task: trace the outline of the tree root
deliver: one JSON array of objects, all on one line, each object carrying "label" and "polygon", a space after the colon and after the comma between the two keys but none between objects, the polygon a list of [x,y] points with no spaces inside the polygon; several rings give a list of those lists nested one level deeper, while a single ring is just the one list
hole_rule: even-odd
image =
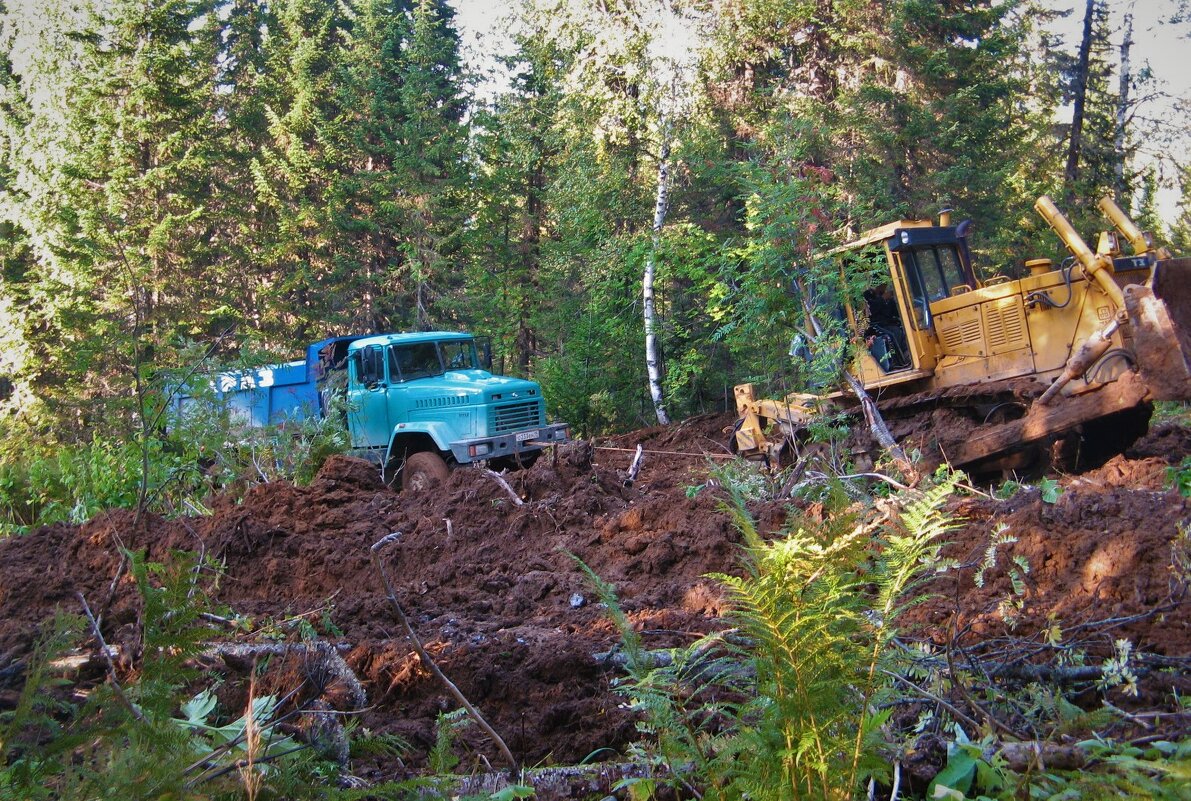
[{"label": "tree root", "polygon": [[293,732],[326,758],[346,767],[349,756],[349,743],[342,721],[343,714],[322,698],[333,682],[343,688],[350,712],[363,709],[367,702],[366,692],[361,682],[339,653],[339,649],[323,640],[310,643],[211,643],[199,658],[206,661],[220,660],[236,670],[250,671],[259,659],[266,657],[296,657],[301,659],[305,679],[320,695],[298,710],[299,722]]},{"label": "tree root", "polygon": [[329,679],[336,679],[345,690],[352,710],[362,709],[367,703],[366,693],[361,682],[339,653],[336,647],[323,641],[308,644],[298,643],[211,643],[200,657],[209,660],[220,659],[230,666],[240,669],[248,667],[259,658],[269,656],[297,656],[303,659],[303,665],[307,678],[322,693],[330,683]]}]

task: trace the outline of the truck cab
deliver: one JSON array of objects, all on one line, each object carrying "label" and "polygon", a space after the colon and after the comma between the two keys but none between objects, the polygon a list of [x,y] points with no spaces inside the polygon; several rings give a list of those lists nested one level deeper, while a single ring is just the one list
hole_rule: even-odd
[{"label": "truck cab", "polygon": [[487,342],[463,333],[437,331],[378,335],[351,340],[345,352],[347,422],[353,449],[383,466],[387,480],[400,476],[403,487],[425,488],[443,479],[452,466],[484,460],[504,466],[528,465],[539,455],[543,447],[568,441],[569,433],[566,423],[548,424],[540,385],[531,381],[492,374]]}]

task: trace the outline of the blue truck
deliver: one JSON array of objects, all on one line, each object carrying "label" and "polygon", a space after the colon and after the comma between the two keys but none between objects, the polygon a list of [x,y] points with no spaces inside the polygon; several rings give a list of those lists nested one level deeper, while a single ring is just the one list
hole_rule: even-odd
[{"label": "blue truck", "polygon": [[[226,408],[232,422],[241,426],[260,427],[308,418],[341,415],[347,428],[353,453],[378,464],[387,483],[398,481],[403,489],[422,492],[442,482],[454,466],[483,462],[497,468],[527,466],[547,447],[569,441],[569,427],[564,423],[548,423],[541,388],[536,382],[492,374],[489,341],[465,333],[439,331],[332,337],[309,345],[303,360],[217,375],[212,385],[216,403]],[[182,415],[197,400],[186,393],[179,393],[173,401]]]}]

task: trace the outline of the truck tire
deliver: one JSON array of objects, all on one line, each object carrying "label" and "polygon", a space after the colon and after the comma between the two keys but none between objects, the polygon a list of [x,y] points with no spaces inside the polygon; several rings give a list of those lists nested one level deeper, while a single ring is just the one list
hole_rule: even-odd
[{"label": "truck tire", "polygon": [[424,451],[409,456],[401,471],[402,490],[418,493],[422,493],[432,489],[445,481],[449,475],[450,468],[441,456],[434,452]]}]

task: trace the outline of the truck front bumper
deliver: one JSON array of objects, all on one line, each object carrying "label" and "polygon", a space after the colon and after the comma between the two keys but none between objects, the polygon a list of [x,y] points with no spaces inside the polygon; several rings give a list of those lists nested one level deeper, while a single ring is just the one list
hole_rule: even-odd
[{"label": "truck front bumper", "polygon": [[450,443],[450,449],[457,462],[462,464],[480,460],[495,459],[539,450],[546,446],[562,444],[570,441],[568,423],[558,423],[520,431],[510,432],[493,437],[484,437],[457,441]]}]

